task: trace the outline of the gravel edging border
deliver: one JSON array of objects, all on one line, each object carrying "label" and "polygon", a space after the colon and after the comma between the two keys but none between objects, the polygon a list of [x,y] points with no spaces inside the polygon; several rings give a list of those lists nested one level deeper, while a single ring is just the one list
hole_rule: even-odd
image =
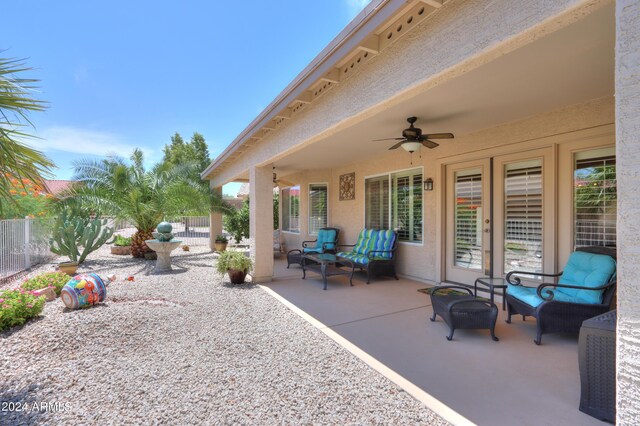
[{"label": "gravel edging border", "polygon": [[284,298],[268,287],[258,284],[258,287],[272,297],[331,339],[340,346],[361,360],[374,370],[388,379],[436,414],[452,424],[459,425],[474,425],[474,423],[437,399],[376,359],[324,324],[302,310]]}]

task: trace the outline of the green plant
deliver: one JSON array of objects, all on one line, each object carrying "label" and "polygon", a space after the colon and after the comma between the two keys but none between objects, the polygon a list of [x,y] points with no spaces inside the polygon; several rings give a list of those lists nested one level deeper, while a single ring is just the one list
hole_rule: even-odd
[{"label": "green plant", "polygon": [[69,275],[59,271],[57,272],[52,272],[44,273],[26,280],[21,284],[21,288],[27,290],[39,290],[48,287],[53,287],[54,290],[57,296],[59,296],[63,287],[70,279]]},{"label": "green plant", "polygon": [[248,238],[250,230],[249,217],[249,200],[246,199],[241,209],[233,211],[224,216],[224,225],[226,230],[232,234],[236,244],[240,243],[244,237]]},{"label": "green plant", "polygon": [[56,220],[50,240],[50,247],[52,252],[61,255],[68,256],[71,261],[75,262],[82,263],[90,253],[96,250],[106,243],[113,242],[108,240],[112,237],[114,231],[114,227],[107,227],[107,219],[90,219],[89,217],[77,216],[72,211],[70,216],[67,210],[64,210]]},{"label": "green plant", "polygon": [[30,148],[24,141],[30,137],[25,131],[27,125],[33,127],[33,123],[29,119],[29,113],[33,111],[43,111],[47,105],[43,102],[32,98],[36,88],[35,84],[38,80],[31,78],[25,78],[24,74],[30,72],[31,68],[26,67],[23,62],[14,59],[0,58],[0,205],[1,212],[8,203],[14,203],[11,192],[15,187],[14,180],[24,187],[25,180],[41,184],[43,175],[48,176],[54,164],[40,151]]},{"label": "green plant", "polygon": [[119,219],[132,221],[137,231],[132,237],[131,251],[133,257],[142,258],[146,252],[151,251],[145,241],[153,238],[152,233],[157,225],[165,217],[188,214],[201,210],[227,213],[228,208],[221,196],[204,185],[189,178],[192,169],[197,168],[196,164],[159,164],[149,170],[144,167],[144,157],[142,151],[135,149],[128,162],[120,157],[112,156],[102,160],[82,160],[74,163],[75,178],[84,184],[74,187],[70,196],[60,202],[64,205],[78,205],[96,213],[112,215]]},{"label": "green plant", "polygon": [[218,243],[228,243],[228,239],[225,236],[218,234],[215,239],[215,242]]},{"label": "green plant", "polygon": [[216,267],[218,272],[221,274],[225,274],[229,269],[232,269],[244,271],[249,271],[253,266],[253,261],[242,252],[238,251],[226,251],[221,253],[220,257],[218,258]]},{"label": "green plant", "polygon": [[132,241],[131,237],[124,237],[120,235],[116,235],[115,238],[114,245],[122,247],[131,246]]},{"label": "green plant", "polygon": [[45,302],[44,296],[34,296],[31,292],[23,289],[10,290],[0,291],[0,331],[11,327],[24,324],[28,320],[38,315],[42,312]]}]

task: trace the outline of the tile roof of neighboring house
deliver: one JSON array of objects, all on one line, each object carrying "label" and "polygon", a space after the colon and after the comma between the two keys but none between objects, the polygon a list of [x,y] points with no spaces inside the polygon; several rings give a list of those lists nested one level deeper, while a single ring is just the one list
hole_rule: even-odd
[{"label": "tile roof of neighboring house", "polygon": [[65,191],[71,189],[73,185],[79,181],[69,180],[44,180],[44,186],[45,192],[46,192],[54,196],[56,196]]}]

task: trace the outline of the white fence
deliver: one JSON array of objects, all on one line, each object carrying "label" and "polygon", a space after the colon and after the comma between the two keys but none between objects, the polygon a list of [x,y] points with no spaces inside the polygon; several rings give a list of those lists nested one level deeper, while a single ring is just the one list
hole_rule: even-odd
[{"label": "white fence", "polygon": [[[171,223],[173,228],[172,232],[175,238],[183,241],[183,243],[191,246],[204,245],[208,246],[210,233],[210,216],[184,216],[167,220]],[[111,219],[109,225],[115,227],[115,234],[125,237],[130,237],[136,232],[136,228],[131,222],[119,220]]]},{"label": "white fence", "polygon": [[[51,218],[44,219],[22,219],[0,220],[0,283],[11,279],[22,272],[33,266],[56,257],[49,249],[49,240],[55,220]],[[175,238],[182,240],[184,244],[193,246],[209,244],[210,226],[209,216],[194,217],[186,216],[170,220]],[[130,237],[136,232],[136,228],[129,222],[110,219],[109,225],[115,227],[115,234]]]},{"label": "white fence", "polygon": [[48,218],[44,219],[22,219],[0,220],[0,283],[39,263],[53,258],[57,256],[49,251],[49,240],[54,220]]}]

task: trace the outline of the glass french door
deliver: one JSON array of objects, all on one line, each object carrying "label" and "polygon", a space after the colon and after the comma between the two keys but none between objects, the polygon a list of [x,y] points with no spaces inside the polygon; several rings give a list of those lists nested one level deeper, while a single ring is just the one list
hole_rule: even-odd
[{"label": "glass french door", "polygon": [[446,246],[446,280],[461,283],[471,283],[480,276],[485,275],[485,271],[488,264],[490,252],[490,240],[489,236],[490,228],[490,162],[489,159],[462,163],[447,166],[446,175],[446,227],[447,231]]},{"label": "glass french door", "polygon": [[551,160],[552,151],[545,148],[511,155],[497,156],[490,159],[447,166],[447,223],[445,280],[471,285],[476,278],[485,275],[500,277],[513,270],[540,272],[552,270],[555,251],[553,236],[555,178]]}]

